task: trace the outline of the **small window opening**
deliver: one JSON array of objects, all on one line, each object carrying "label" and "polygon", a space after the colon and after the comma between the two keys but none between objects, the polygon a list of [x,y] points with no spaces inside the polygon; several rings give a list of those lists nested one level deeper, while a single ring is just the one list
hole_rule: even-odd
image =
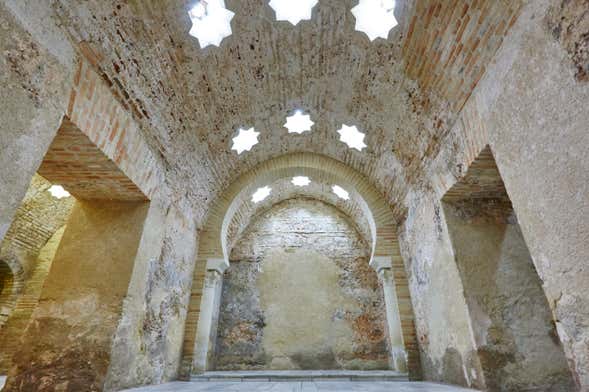
[{"label": "small window opening", "polygon": [[349,200],[349,192],[348,192],[340,186],[338,185],[334,185],[332,188],[332,190],[336,195],[342,199],[347,200]]},{"label": "small window opening", "polygon": [[255,203],[261,202],[269,196],[271,192],[271,188],[268,186],[263,186],[265,187],[258,188],[254,194],[252,196],[252,201]]},{"label": "small window opening", "polygon": [[256,132],[253,127],[246,130],[241,127],[238,131],[238,135],[232,139],[233,143],[232,149],[237,151],[238,155],[246,151],[250,151],[253,147],[255,145],[259,143],[258,138],[261,132]]},{"label": "small window opening", "polygon": [[359,131],[356,126],[348,126],[344,124],[337,132],[340,134],[340,141],[346,144],[351,148],[357,149],[359,151],[368,146],[364,142],[365,134]]},{"label": "small window opening", "polygon": [[387,39],[390,32],[398,23],[394,15],[395,0],[360,0],[359,4],[351,10],[356,19],[356,30],[365,33],[372,42],[378,38]]},{"label": "small window opening", "polygon": [[281,21],[287,21],[296,26],[301,20],[310,20],[312,16],[312,10],[317,4],[319,0],[271,0],[269,3],[270,7],[276,12],[276,20]]},{"label": "small window opening", "polygon": [[225,8],[225,4],[223,0],[199,0],[189,11],[189,15],[192,22],[192,27],[189,34],[193,36],[199,40],[200,47],[204,48],[210,45],[219,46],[224,38],[230,36],[232,32],[230,23],[235,14],[231,11]]}]

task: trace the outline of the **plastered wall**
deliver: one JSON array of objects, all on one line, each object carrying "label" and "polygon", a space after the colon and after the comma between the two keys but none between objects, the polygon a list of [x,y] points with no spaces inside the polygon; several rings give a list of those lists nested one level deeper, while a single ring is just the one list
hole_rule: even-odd
[{"label": "plastered wall", "polygon": [[231,266],[225,273],[219,319],[215,369],[388,369],[389,357],[383,295],[376,273],[368,264],[370,252],[366,242],[341,212],[324,203],[307,199],[291,199],[278,204],[254,218],[231,252]]}]

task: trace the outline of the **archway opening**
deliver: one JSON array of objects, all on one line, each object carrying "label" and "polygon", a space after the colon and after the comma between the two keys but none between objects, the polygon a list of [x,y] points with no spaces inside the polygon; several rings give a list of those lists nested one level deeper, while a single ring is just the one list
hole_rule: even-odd
[{"label": "archway opening", "polygon": [[[231,250],[242,229],[247,226],[261,205],[294,197],[303,196],[323,201],[335,206],[358,225],[371,251],[368,266],[378,273],[378,278],[382,281],[385,294],[387,330],[391,344],[391,368],[412,378],[420,372],[413,320],[413,313],[404,266],[399,250],[396,232],[396,221],[391,209],[382,196],[362,175],[341,162],[322,155],[309,153],[296,153],[285,155],[265,161],[233,182],[222,194],[212,208],[205,225],[200,232],[198,257],[191,294],[191,302],[186,324],[182,371],[182,377],[202,374],[214,368],[212,364],[215,354],[216,339],[224,272],[230,265],[229,261]],[[273,191],[257,204],[251,196],[262,187],[271,187]],[[312,184],[300,187],[291,182],[295,176],[306,176]],[[349,198],[342,198],[333,191],[334,185],[339,185],[348,192]],[[286,198],[279,183],[299,189]]]},{"label": "archway opening", "polygon": [[445,216],[465,294],[477,351],[484,375],[487,389],[492,391],[507,390],[574,390],[574,383],[556,330],[552,312],[544,292],[541,280],[527,246],[510,199],[490,149],[486,147],[470,167],[464,178],[451,188],[442,200]]}]

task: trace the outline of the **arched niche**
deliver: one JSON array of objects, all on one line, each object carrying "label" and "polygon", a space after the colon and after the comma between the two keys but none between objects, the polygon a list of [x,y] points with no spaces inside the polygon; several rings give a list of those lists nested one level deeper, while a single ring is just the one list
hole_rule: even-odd
[{"label": "arched niche", "polygon": [[207,271],[216,271],[219,277],[229,265],[231,239],[235,234],[235,225],[239,227],[247,224],[247,217],[251,215],[251,197],[255,190],[279,180],[290,179],[295,176],[306,176],[318,183],[341,186],[350,193],[349,205],[353,206],[368,227],[372,251],[370,263],[377,272],[386,271],[392,292],[389,296],[399,317],[395,322],[400,336],[395,340],[402,368],[407,369],[407,361],[412,372],[419,372],[418,356],[413,319],[413,314],[404,265],[400,255],[396,232],[397,224],[390,206],[365,176],[340,161],[316,153],[295,153],[281,156],[263,162],[234,181],[219,197],[211,209],[204,226],[199,232],[199,247],[185,329],[181,374],[186,378],[193,372],[205,370],[209,343],[216,331],[214,309],[218,309],[219,298],[208,298],[214,290],[220,298],[220,285],[207,278]]}]

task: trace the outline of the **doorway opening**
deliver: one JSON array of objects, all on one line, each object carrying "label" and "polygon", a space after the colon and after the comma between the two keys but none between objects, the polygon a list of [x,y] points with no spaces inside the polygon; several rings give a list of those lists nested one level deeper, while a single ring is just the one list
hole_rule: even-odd
[{"label": "doorway opening", "polygon": [[557,332],[550,307],[518,222],[517,217],[491,151],[487,146],[469,168],[465,176],[446,193],[442,200],[444,211],[457,265],[462,281],[477,350],[484,373],[486,386],[491,391],[518,390],[534,390],[555,391],[574,390],[573,382]]}]

